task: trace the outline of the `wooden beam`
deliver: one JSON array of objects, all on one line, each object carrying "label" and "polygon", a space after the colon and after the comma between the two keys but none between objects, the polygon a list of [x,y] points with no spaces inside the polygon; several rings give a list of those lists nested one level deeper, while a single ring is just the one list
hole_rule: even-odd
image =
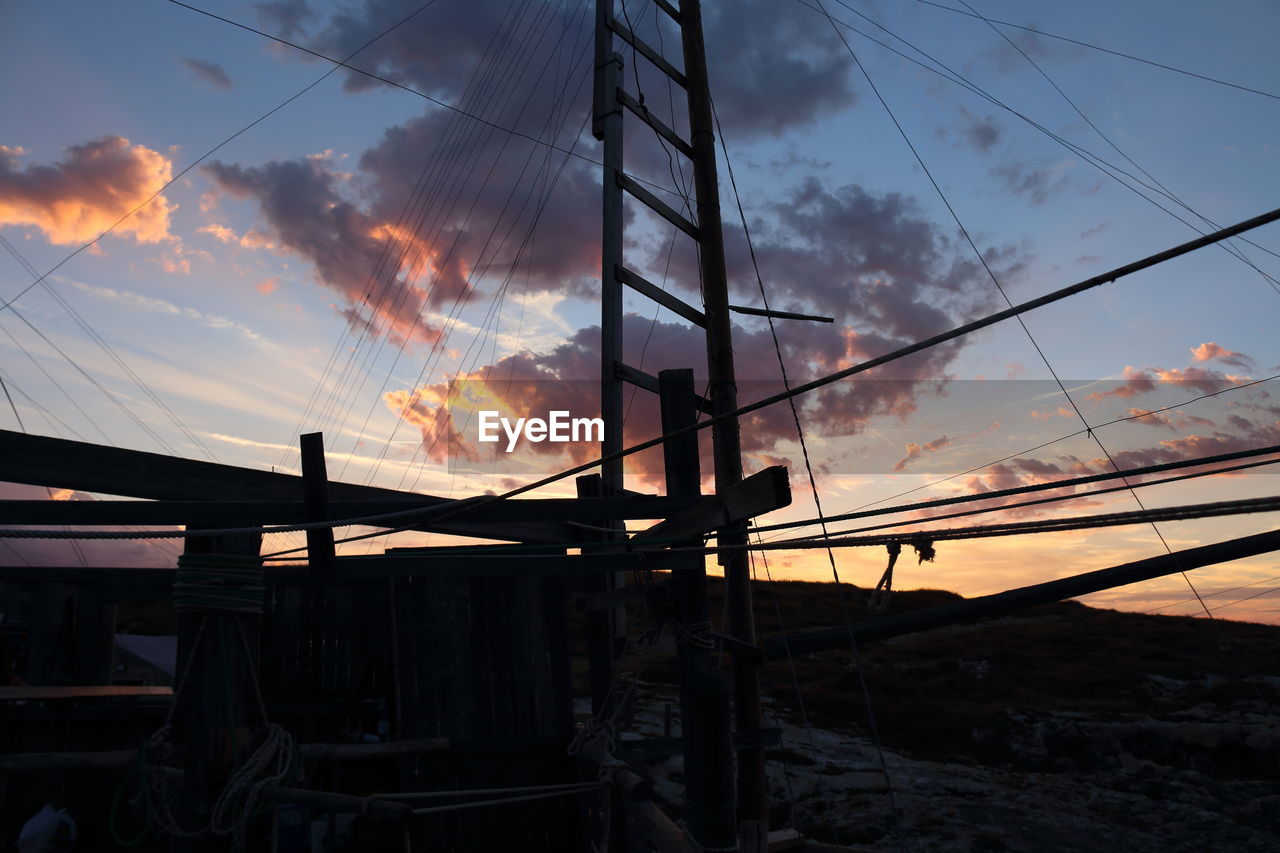
[{"label": "wooden beam", "polygon": [[[167,500],[273,500],[296,501],[303,492],[302,477],[144,452],[0,430],[0,481],[139,498]],[[572,528],[558,524],[508,524],[499,530],[450,519],[438,523],[422,522],[411,529],[508,540],[538,542],[573,541]],[[449,499],[354,484],[329,482],[329,496],[333,501],[370,500],[414,501],[429,506],[453,503]]]},{"label": "wooden beam", "polygon": [[772,466],[726,488],[720,495],[707,497],[694,506],[650,527],[632,538],[633,543],[656,539],[696,537],[789,505],[791,500],[787,469],[783,466]]},{"label": "wooden beam", "polygon": [[989,617],[1003,616],[1015,611],[1206,566],[1280,550],[1280,530],[1175,552],[1096,571],[923,610],[899,614],[842,627],[835,627],[772,638],[763,644],[768,657],[779,658],[833,648],[848,648],[852,642],[863,644]]}]

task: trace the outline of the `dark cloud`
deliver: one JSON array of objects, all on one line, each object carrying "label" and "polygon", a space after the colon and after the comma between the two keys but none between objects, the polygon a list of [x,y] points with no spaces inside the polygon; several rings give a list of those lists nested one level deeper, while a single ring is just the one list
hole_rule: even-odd
[{"label": "dark cloud", "polygon": [[1002,130],[993,115],[976,116],[963,109],[964,123],[962,129],[964,137],[975,149],[983,153],[989,153],[1001,139]]},{"label": "dark cloud", "polygon": [[231,79],[223,67],[219,63],[188,57],[182,57],[180,61],[201,80],[216,89],[223,91],[230,91],[233,87]]},{"label": "dark cloud", "polygon": [[743,0],[733,3],[719,3],[703,6],[709,73],[717,109],[731,125],[735,140],[746,134],[776,136],[853,105],[857,99],[849,75],[853,65],[849,52],[823,16],[806,14],[771,0]]},{"label": "dark cloud", "polygon": [[[969,250],[924,216],[914,198],[896,193],[874,194],[856,185],[832,187],[810,177],[772,207],[769,217],[752,224],[756,253],[773,304],[781,308],[835,316],[835,326],[817,328],[783,323],[786,336],[801,335],[815,365],[829,370],[844,361],[876,356],[949,328],[992,307],[997,292],[978,261],[969,257]],[[730,232],[731,277],[745,301],[759,302],[758,286],[740,235]],[[940,376],[957,349],[942,346],[919,358],[895,365],[888,374],[907,377]],[[1019,250],[1008,246],[984,248],[985,257],[1002,281],[1017,279],[1026,264]]]},{"label": "dark cloud", "polygon": [[1033,204],[1043,204],[1056,194],[1060,194],[1068,186],[1068,180],[1052,168],[1045,168],[1013,163],[1003,163],[992,168],[990,174],[998,180],[1006,191],[1026,198]]},{"label": "dark cloud", "polygon": [[[470,385],[462,400],[476,400],[482,387],[515,416],[543,416],[551,410],[570,411],[574,417],[596,417],[599,413],[600,327],[584,328],[547,353],[517,353],[457,378]],[[859,435],[873,416],[903,416],[912,411],[923,384],[915,381],[845,382],[795,399],[807,431],[813,436]],[[438,463],[457,452],[448,448],[449,441],[471,441],[461,457],[492,459],[492,449],[475,444],[475,428],[457,408],[459,385],[441,382],[423,388],[396,390],[385,395],[386,404],[420,430],[426,455]],[[701,330],[678,323],[666,323],[631,314],[623,320],[624,360],[655,375],[663,369],[694,366],[696,388],[705,389],[705,342]],[[778,464],[780,443],[796,441],[795,425],[787,405],[777,405],[742,417],[741,440],[748,467]],[[661,431],[656,397],[644,391],[629,392],[623,439],[629,444],[650,438]],[[762,364],[774,363],[773,379],[739,381],[739,401],[744,404],[783,390],[772,355],[753,358],[752,370],[757,376]],[[541,457],[557,457],[562,464],[581,463],[599,454],[595,444],[528,444],[525,450]],[[629,461],[626,468],[648,486],[660,485],[663,475],[660,452],[647,450]],[[746,361],[745,354],[768,353],[773,349],[767,330],[741,331],[734,338],[737,357]],[[709,479],[712,471],[709,444],[704,440],[703,475]],[[784,350],[785,358],[794,359],[796,353]]]},{"label": "dark cloud", "polygon": [[291,39],[304,33],[305,29],[304,22],[318,17],[318,13],[312,9],[306,0],[267,0],[267,2],[258,2],[253,5],[261,24],[273,34],[282,38]]},{"label": "dark cloud", "polygon": [[[518,88],[523,72],[548,62],[589,72],[593,3],[581,3],[568,7],[547,2],[512,4],[506,0],[474,0],[465,4],[441,4],[422,10],[358,54],[353,65],[456,104],[477,87]],[[777,136],[853,104],[856,96],[849,82],[850,55],[822,17],[779,7],[775,0],[742,0],[731,5],[709,4],[703,11],[711,81],[718,108],[737,139],[749,135]],[[322,20],[307,45],[326,55],[345,57],[422,6],[417,0],[365,0],[326,17],[313,7],[296,2],[258,4],[259,14],[278,28],[296,33],[306,18]],[[631,29],[681,67],[678,30],[651,6],[629,13]],[[628,89],[638,84],[658,113],[668,87],[665,79],[619,39],[616,44],[625,61]],[[352,92],[382,85],[364,75],[351,73],[344,84]],[[508,65],[492,60],[497,54],[511,59]],[[580,96],[583,108],[590,94]]]},{"label": "dark cloud", "polygon": [[[281,246],[313,262],[319,281],[343,297],[342,311],[355,326],[370,322],[390,337],[400,340],[434,340],[440,330],[420,320],[432,294],[410,282],[412,273],[437,262],[410,239],[368,215],[338,193],[336,176],[326,168],[322,159],[270,163],[250,168],[213,162],[205,169],[221,189],[239,198],[255,198]],[[458,270],[441,264],[434,269],[445,290],[460,288]]]}]

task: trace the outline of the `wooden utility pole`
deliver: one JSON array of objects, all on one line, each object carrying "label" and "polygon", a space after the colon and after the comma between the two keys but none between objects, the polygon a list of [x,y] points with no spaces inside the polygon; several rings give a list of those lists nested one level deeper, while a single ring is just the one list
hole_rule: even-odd
[{"label": "wooden utility pole", "polygon": [[[697,208],[711,403],[715,415],[738,409],[716,160],[714,129],[699,0],[682,0],[680,13]],[[738,754],[738,789],[740,846],[744,853],[764,853],[768,841],[768,796],[763,747],[742,748]],[[730,635],[743,643],[755,645],[755,633],[747,552],[738,550],[721,561],[725,571]],[[733,655],[733,671],[736,729],[740,733],[758,732],[763,726],[759,693],[758,660],[743,654]],[[739,422],[734,417],[712,427],[716,490],[719,494],[742,480]],[[719,531],[720,545],[741,545],[747,542],[745,522]]]}]

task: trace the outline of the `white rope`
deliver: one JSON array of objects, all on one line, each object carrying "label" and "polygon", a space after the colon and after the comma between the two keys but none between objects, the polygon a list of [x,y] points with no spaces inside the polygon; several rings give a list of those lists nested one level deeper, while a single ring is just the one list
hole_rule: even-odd
[{"label": "white rope", "polygon": [[[194,838],[211,833],[216,836],[233,835],[235,850],[243,849],[248,820],[257,807],[263,789],[295,777],[301,765],[301,754],[289,733],[282,726],[268,721],[257,678],[253,680],[258,709],[265,724],[254,734],[261,735],[261,742],[226,783],[213,805],[208,823],[196,829],[183,829],[174,813],[174,805],[181,798],[182,786],[172,786],[167,766],[176,749],[170,739],[173,728],[173,718],[208,623],[207,616],[200,621],[185,671],[173,697],[165,723],[145,743],[146,766],[154,794],[156,823],[161,830],[175,837]],[[248,654],[248,642],[238,618],[236,623],[242,647]],[[272,845],[274,850],[275,838],[273,830]]]}]

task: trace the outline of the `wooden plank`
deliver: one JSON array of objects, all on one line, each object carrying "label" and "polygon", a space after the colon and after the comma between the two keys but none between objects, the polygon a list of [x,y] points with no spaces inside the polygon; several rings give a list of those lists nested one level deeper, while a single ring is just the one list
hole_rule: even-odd
[{"label": "wooden plank", "polygon": [[164,686],[105,685],[39,685],[35,686],[0,686],[0,701],[20,701],[128,698],[158,696],[172,696],[173,688]]},{"label": "wooden plank", "polygon": [[[61,488],[128,497],[169,500],[252,500],[275,499],[295,502],[302,493],[302,477],[66,440],[0,430],[0,481]],[[354,484],[330,482],[330,497],[335,500],[411,500],[433,506],[455,503],[449,499]],[[572,528],[553,524],[511,524],[498,531],[489,530],[498,538],[525,541],[570,541]],[[413,529],[483,536],[487,528],[462,522],[416,523]]]},{"label": "wooden plank", "polygon": [[631,541],[637,543],[652,539],[679,539],[699,536],[789,505],[791,498],[786,466],[772,466],[725,489],[722,495],[706,497],[697,504],[637,534]]},{"label": "wooden plank", "polygon": [[1014,611],[1219,563],[1280,550],[1280,530],[1193,548],[1061,579],[918,611],[904,613],[841,627],[835,627],[771,638],[763,644],[767,655],[779,658],[833,648],[847,648],[852,641],[862,644],[983,618],[1003,616]]}]

